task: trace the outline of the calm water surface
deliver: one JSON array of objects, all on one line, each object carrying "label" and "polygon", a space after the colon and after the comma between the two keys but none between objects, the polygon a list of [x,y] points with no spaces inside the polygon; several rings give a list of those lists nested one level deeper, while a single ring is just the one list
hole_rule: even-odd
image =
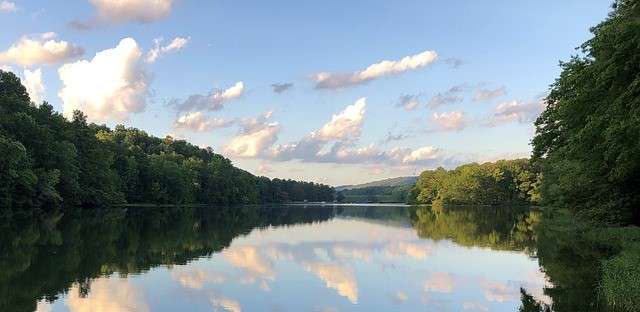
[{"label": "calm water surface", "polygon": [[112,209],[96,212],[78,212],[44,218],[38,222],[14,219],[2,227],[3,252],[0,276],[0,311],[374,311],[517,311],[520,304],[520,287],[541,301],[551,301],[542,293],[546,283],[534,254],[534,239],[531,228],[536,217],[535,212],[513,208],[478,207],[448,209],[369,206],[365,207],[352,206],[326,207],[283,206],[192,209]]}]

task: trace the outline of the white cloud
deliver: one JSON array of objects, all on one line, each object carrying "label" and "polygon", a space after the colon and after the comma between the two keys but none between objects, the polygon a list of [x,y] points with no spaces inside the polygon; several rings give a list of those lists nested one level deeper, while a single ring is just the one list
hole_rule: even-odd
[{"label": "white cloud", "polygon": [[306,265],[305,270],[312,272],[325,282],[327,288],[335,289],[338,293],[340,295],[347,298],[351,303],[356,304],[358,301],[358,287],[354,272],[349,268],[340,266],[335,264],[319,263],[311,263]]},{"label": "white cloud", "polygon": [[0,63],[11,63],[26,66],[41,64],[53,64],[81,56],[85,51],[81,48],[64,40],[54,40],[55,33],[50,32],[34,37],[22,36],[19,41],[13,44],[5,51],[0,53]]},{"label": "white cloud", "polygon": [[196,132],[206,132],[214,129],[221,128],[229,127],[236,122],[232,120],[226,120],[219,118],[211,118],[206,116],[201,112],[194,112],[192,113],[187,113],[181,116],[173,123],[173,127],[176,129],[190,130]]},{"label": "white cloud", "polygon": [[144,23],[149,23],[165,17],[169,14],[173,6],[174,0],[89,0],[92,5],[97,9],[98,17],[101,21],[116,23],[128,22],[132,21]]},{"label": "white cloud", "polygon": [[147,54],[145,60],[148,63],[153,63],[163,54],[174,52],[180,50],[185,47],[188,42],[189,42],[190,38],[176,37],[168,44],[164,46],[160,45],[164,39],[160,38],[154,40],[154,46]]},{"label": "white cloud", "polygon": [[510,101],[499,104],[495,109],[492,119],[488,125],[490,126],[494,126],[498,124],[507,123],[516,121],[520,123],[532,123],[546,107],[546,101],[544,99],[526,103],[518,101]]},{"label": "white cloud", "polygon": [[310,134],[311,138],[323,141],[338,140],[351,140],[360,136],[362,123],[364,118],[366,103],[366,98],[360,98],[352,105],[347,106],[343,111],[338,114],[334,114],[331,121],[318,130],[313,132]]},{"label": "white cloud", "polygon": [[440,113],[434,112],[432,115],[432,120],[438,127],[433,131],[458,131],[464,129],[466,125],[465,116],[464,112],[458,111],[452,111],[450,112],[444,112]]},{"label": "white cloud", "polygon": [[40,104],[42,100],[42,96],[45,90],[45,87],[42,81],[42,73],[40,68],[32,71],[28,69],[24,69],[24,75],[23,84],[26,88],[32,102],[36,103],[36,106]]},{"label": "white cloud", "polygon": [[177,269],[172,271],[171,275],[173,279],[178,281],[182,286],[192,289],[201,289],[207,283],[217,284],[221,284],[226,281],[226,277],[223,273],[203,270],[201,269],[190,269]]},{"label": "white cloud", "polygon": [[258,118],[243,120],[242,124],[242,128],[239,134],[233,138],[231,140],[224,148],[225,153],[232,156],[245,157],[255,157],[264,155],[268,148],[269,148],[276,142],[280,129],[280,125],[276,122],[269,122],[268,120],[271,116],[271,112],[267,112]]},{"label": "white cloud", "polygon": [[143,111],[146,105],[146,100],[148,81],[142,66],[142,53],[134,39],[130,38],[125,38],[114,48],[98,52],[91,61],[83,60],[73,63],[63,65],[58,71],[60,78],[64,85],[59,94],[64,104],[64,115],[69,119],[74,110],[81,110],[92,120],[102,120],[111,119],[124,120],[128,118],[130,114]]},{"label": "white cloud", "polygon": [[17,11],[17,7],[15,3],[11,1],[2,0],[4,1],[0,1],[0,12],[13,12]]},{"label": "white cloud", "polygon": [[178,100],[172,100],[169,104],[175,106],[178,111],[203,110],[210,110],[212,111],[221,110],[227,102],[240,97],[244,92],[244,83],[240,81],[225,90],[215,90],[206,95],[195,94],[190,96],[187,100],[181,102]]},{"label": "white cloud", "polygon": [[371,65],[363,70],[345,74],[323,72],[316,74],[312,77],[316,84],[316,89],[335,89],[358,85],[382,77],[392,75],[396,75],[410,70],[414,70],[428,65],[434,62],[437,58],[437,53],[434,51],[425,51],[418,54],[407,56],[399,60],[390,61],[386,60]]},{"label": "white cloud", "polygon": [[[402,163],[414,163],[434,160],[439,157],[439,150],[432,146],[425,146],[408,152],[403,154],[405,154],[402,158]],[[402,149],[392,149],[391,155],[402,155]]]},{"label": "white cloud", "polygon": [[80,285],[75,284],[69,289],[66,304],[71,312],[110,311],[149,311],[149,307],[144,300],[143,292],[126,279],[114,278],[101,278],[91,281],[91,290],[88,296],[83,296],[81,293]]},{"label": "white cloud", "polygon": [[506,89],[504,86],[496,89],[478,89],[475,94],[473,98],[474,101],[486,101],[506,95]]}]

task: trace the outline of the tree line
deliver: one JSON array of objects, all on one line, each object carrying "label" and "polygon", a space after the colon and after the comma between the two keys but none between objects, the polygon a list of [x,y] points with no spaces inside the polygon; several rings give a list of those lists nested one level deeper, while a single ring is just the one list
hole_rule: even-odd
[{"label": "tree line", "polygon": [[70,121],[54,111],[52,106],[46,102],[36,105],[32,103],[25,88],[13,73],[0,71],[0,171],[0,207],[35,207],[48,208],[63,205],[93,207],[127,203],[192,204],[233,204],[274,203],[292,201],[332,201],[334,197],[334,188],[322,184],[258,177],[233,166],[230,160],[216,153],[210,148],[201,148],[182,140],[154,137],[139,129],[117,126],[113,129],[87,121],[87,117],[80,111],[75,111]]},{"label": "tree line", "polygon": [[464,205],[469,204],[536,204],[540,199],[539,189],[541,181],[541,175],[537,166],[526,159],[517,159],[515,160],[502,160],[480,164],[474,163],[462,165],[452,170],[448,170],[441,167],[434,170],[426,170],[421,174],[409,195],[409,202],[420,204],[431,204],[435,203]]},{"label": "tree line", "polygon": [[545,205],[568,208],[579,215],[591,220],[612,224],[640,224],[640,21],[640,0],[619,0],[614,2],[613,9],[606,20],[591,29],[593,37],[581,46],[582,55],[573,57],[567,62],[561,63],[562,70],[560,76],[551,87],[546,108],[536,122],[536,134],[533,140],[533,160],[541,166],[544,177],[540,190]]}]

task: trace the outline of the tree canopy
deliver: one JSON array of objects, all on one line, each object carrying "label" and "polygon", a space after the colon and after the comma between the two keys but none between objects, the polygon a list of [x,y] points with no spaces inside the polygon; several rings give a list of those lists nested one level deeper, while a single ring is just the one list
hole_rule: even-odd
[{"label": "tree canopy", "polygon": [[46,208],[75,205],[90,207],[127,203],[196,204],[225,204],[273,203],[291,201],[333,201],[334,189],[329,186],[315,183],[257,177],[232,165],[230,160],[216,153],[210,148],[202,149],[183,140],[177,140],[171,137],[157,138],[139,129],[117,125],[114,129],[88,122],[86,117],[81,111],[75,111],[70,122],[57,112],[46,101],[38,105],[31,103],[25,88],[13,73],[0,71],[0,184],[0,207],[35,207]]},{"label": "tree canopy", "polygon": [[640,105],[640,0],[620,0],[615,2],[614,9],[605,21],[592,28],[593,37],[581,46],[582,55],[561,64],[562,70],[560,76],[552,86],[547,101],[546,109],[536,121],[536,134],[533,140],[534,159],[541,164],[544,177],[541,190],[544,204],[569,208],[590,219],[620,224],[640,223]]}]

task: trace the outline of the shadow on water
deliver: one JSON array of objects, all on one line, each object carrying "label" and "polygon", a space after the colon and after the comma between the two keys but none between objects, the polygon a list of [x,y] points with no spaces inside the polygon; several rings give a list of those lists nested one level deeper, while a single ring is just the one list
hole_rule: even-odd
[{"label": "shadow on water", "polygon": [[[290,206],[254,207],[224,208],[119,208],[96,210],[73,210],[62,214],[37,217],[17,216],[0,218],[0,311],[35,311],[38,300],[45,299],[51,303],[67,293],[73,284],[78,284],[81,294],[85,296],[91,292],[91,279],[116,273],[122,276],[141,274],[157,266],[182,264],[217,253],[228,247],[234,238],[248,234],[255,228],[275,227],[323,222],[335,218],[356,219],[398,227],[412,228],[420,238],[434,240],[449,240],[459,245],[525,253],[531,257],[537,257],[550,282],[544,293],[552,299],[554,311],[601,311],[595,286],[598,252],[605,252],[580,240],[553,224],[541,224],[541,212],[523,207],[447,207],[437,206],[404,207],[310,206],[304,207]],[[523,311],[538,311],[535,304],[524,307],[530,298],[523,293]]]}]

